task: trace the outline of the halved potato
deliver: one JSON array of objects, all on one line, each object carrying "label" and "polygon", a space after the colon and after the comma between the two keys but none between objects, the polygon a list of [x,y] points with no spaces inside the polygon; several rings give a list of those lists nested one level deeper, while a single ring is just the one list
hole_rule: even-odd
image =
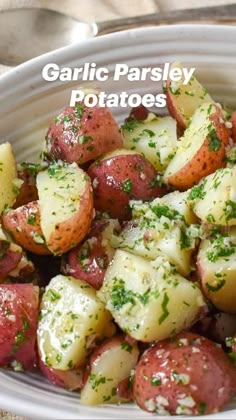
[{"label": "halved potato", "polygon": [[91,183],[89,178],[85,172],[74,163],[69,164],[53,163],[44,171],[38,173],[36,180],[39,197],[39,205],[41,220],[41,228],[48,248],[53,254],[58,255],[65,253],[78,244],[84,237],[88,231],[93,217],[93,200]]},{"label": "halved potato", "polygon": [[17,172],[16,161],[13,152],[12,147],[10,143],[4,143],[0,145],[0,214],[6,208],[11,207],[13,204],[19,191],[17,183]]},{"label": "halved potato", "polygon": [[232,168],[222,168],[205,178],[189,192],[188,199],[192,202],[193,210],[198,217],[203,221],[208,223],[222,225],[236,225],[236,167]]},{"label": "halved potato", "polygon": [[212,239],[204,240],[201,243],[197,259],[198,272],[200,277],[203,290],[208,299],[220,310],[230,313],[236,314],[236,233],[236,229],[234,226],[230,231]]},{"label": "halved potato", "polygon": [[40,211],[38,201],[33,201],[16,209],[10,210],[2,216],[3,225],[6,230],[18,245],[22,246],[24,249],[40,255],[47,255],[51,253],[46,246],[44,237],[41,229],[40,222]]},{"label": "halved potato", "polygon": [[54,369],[67,370],[85,364],[86,358],[91,352],[96,341],[106,336],[111,318],[103,303],[98,300],[95,290],[83,281],[68,276],[58,275],[52,279],[46,288],[42,298],[40,314],[40,319],[37,333],[39,353],[43,363]]},{"label": "halved potato", "polygon": [[197,319],[204,305],[203,297],[199,288],[193,283],[187,280],[177,273],[169,264],[164,257],[159,257],[153,262],[148,261],[143,258],[121,250],[117,250],[114,257],[113,261],[107,270],[102,287],[97,293],[98,297],[103,301],[110,312],[121,329],[135,339],[145,342],[151,342],[157,340],[162,340],[183,330],[190,327]]},{"label": "halved potato", "polygon": [[129,378],[132,370],[134,369],[137,363],[139,354],[139,350],[136,342],[128,336],[118,336],[110,339],[97,348],[92,355],[89,363],[90,371],[81,393],[80,403],[86,405],[95,405],[107,403],[118,403],[127,402],[127,399],[123,398],[119,395],[119,386],[121,382]]},{"label": "halved potato", "polygon": [[[187,126],[192,116],[196,110],[199,106],[206,102],[210,102],[214,103],[213,99],[210,96],[207,91],[198,81],[195,76],[192,76],[189,82],[185,86],[183,83],[183,77],[178,81],[171,81],[170,78],[167,82],[165,90],[167,99],[167,106],[170,113],[176,120],[179,127],[184,128]],[[181,63],[173,63],[170,69],[177,68],[183,69]]]},{"label": "halved potato", "polygon": [[229,131],[225,125],[222,112],[216,105],[208,102],[203,104],[197,109],[192,118],[190,124],[184,133],[178,144],[178,148],[176,154],[168,166],[164,175],[165,181],[174,187],[180,190],[185,190],[197,183],[205,176],[213,172],[219,168],[225,166],[224,158],[226,153],[225,148],[229,141]]},{"label": "halved potato", "polygon": [[177,147],[177,138],[176,121],[169,116],[159,117],[150,112],[145,120],[140,120],[133,118],[129,118],[121,127],[124,139],[124,147],[142,153],[145,158],[154,166],[156,170],[163,172],[175,154]]}]

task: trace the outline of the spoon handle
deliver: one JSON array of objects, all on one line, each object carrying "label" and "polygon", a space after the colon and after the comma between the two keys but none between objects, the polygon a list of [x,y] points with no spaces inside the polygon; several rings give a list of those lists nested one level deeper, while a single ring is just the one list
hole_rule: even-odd
[{"label": "spoon handle", "polygon": [[187,22],[196,23],[202,22],[207,23],[236,23],[236,3],[227,5],[197,8],[181,10],[174,10],[169,12],[163,13],[147,14],[147,15],[124,18],[116,19],[108,21],[98,22],[94,24],[95,28],[94,29],[95,35],[100,35],[118,31],[126,30],[126,29],[143,26],[148,26],[168,24],[185,23]]}]

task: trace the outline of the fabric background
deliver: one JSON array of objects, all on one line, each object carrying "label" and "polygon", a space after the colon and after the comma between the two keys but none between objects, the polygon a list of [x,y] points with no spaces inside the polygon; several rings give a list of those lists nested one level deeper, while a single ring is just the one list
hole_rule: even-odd
[{"label": "fabric background", "polygon": [[[199,7],[229,3],[235,3],[235,0],[0,0],[0,11],[11,8],[30,7],[41,7],[59,11],[85,21],[90,21],[90,22],[128,16],[132,16],[151,13],[161,11],[166,11],[176,9],[181,9],[195,7]],[[2,410],[0,410],[0,418],[6,420],[26,420],[26,418],[15,415]],[[0,65],[0,74],[8,70],[8,67]],[[12,407],[12,412],[17,413],[17,408]]]}]

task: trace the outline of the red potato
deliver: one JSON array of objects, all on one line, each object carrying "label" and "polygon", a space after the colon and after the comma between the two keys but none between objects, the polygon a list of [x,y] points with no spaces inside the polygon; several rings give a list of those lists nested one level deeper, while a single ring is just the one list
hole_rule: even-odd
[{"label": "red potato", "polygon": [[94,222],[86,239],[83,243],[70,251],[65,258],[63,265],[63,272],[76,278],[86,281],[97,290],[101,288],[105,274],[107,268],[113,257],[115,251],[110,244],[110,238],[114,231],[117,233],[120,229],[120,226],[117,220],[103,219],[105,220],[98,220]]},{"label": "red potato", "polygon": [[[164,90],[166,94],[167,104],[168,109],[171,116],[176,119],[179,129],[185,129],[189,122],[196,109],[201,105],[206,102],[214,102],[207,92],[207,91],[198,81],[193,75],[189,81],[185,86],[183,83],[183,79],[179,80],[178,82],[168,79]],[[182,69],[181,64],[177,63],[173,63],[171,68],[178,68]]]},{"label": "red potato", "polygon": [[109,339],[96,349],[90,358],[87,375],[85,377],[85,382],[81,392],[80,404],[89,405],[96,405],[106,403],[117,403],[128,402],[130,399],[130,394],[128,391],[127,387],[130,375],[138,360],[139,354],[139,350],[136,341],[130,337],[122,335]]},{"label": "red potato", "polygon": [[23,164],[19,165],[18,172],[18,178],[22,180],[24,182],[23,183],[20,188],[14,204],[13,208],[17,208],[29,203],[29,202],[38,200],[38,194],[36,184],[36,175],[41,169],[42,171],[42,167],[40,164],[22,163]]},{"label": "red potato", "polygon": [[75,163],[71,164],[59,162],[53,162],[46,170],[42,171],[37,175],[36,182],[39,196],[40,224],[47,247],[54,255],[62,255],[80,243],[86,235],[89,229],[94,216],[92,187],[90,179],[84,171]]},{"label": "red potato", "polygon": [[130,113],[129,118],[133,118],[139,120],[145,120],[148,116],[149,112],[147,108],[146,108],[142,105],[139,106],[134,108],[133,108]]},{"label": "red potato", "polygon": [[84,368],[80,368],[72,369],[64,371],[56,369],[51,368],[47,366],[40,360],[39,363],[40,369],[43,375],[53,384],[59,387],[74,391],[80,390],[82,388],[83,382]]},{"label": "red potato", "polygon": [[9,276],[10,280],[16,282],[14,283],[23,282],[29,282],[29,276],[31,276],[35,272],[35,268],[33,263],[23,251],[22,255],[20,260],[18,264],[14,269],[9,272]]},{"label": "red potato", "polygon": [[232,123],[231,136],[233,140],[234,143],[236,143],[236,111],[234,111],[231,116],[230,122]]},{"label": "red potato", "polygon": [[236,330],[236,315],[231,314],[222,312],[220,312],[210,316],[210,315],[202,318],[194,327],[194,331],[216,342],[223,344],[227,337],[233,336]]},{"label": "red potato", "polygon": [[150,163],[142,155],[135,152],[124,149],[119,149],[111,154],[105,155],[102,159],[92,164],[88,169],[88,173],[91,178],[94,192],[94,205],[96,209],[102,212],[106,212],[113,218],[117,218],[121,220],[127,220],[131,218],[131,212],[129,206],[130,199],[145,200],[149,200],[163,195],[165,191],[164,187],[158,185],[158,173]]},{"label": "red potato", "polygon": [[23,247],[23,248],[36,254],[45,255],[51,254],[45,243],[44,239],[40,225],[40,213],[38,203],[39,202],[35,201],[27,204],[16,209],[8,211],[7,213],[2,216],[2,221],[3,225],[6,230],[14,239],[16,243]]},{"label": "red potato", "polygon": [[215,413],[231,400],[236,392],[236,370],[228,357],[221,348],[213,342],[196,334],[188,332],[184,332],[171,339],[159,342],[145,352],[138,363],[135,371],[135,375],[133,385],[133,392],[134,398],[138,405],[144,410],[161,414],[181,414],[190,415]]},{"label": "red potato", "polygon": [[22,368],[26,370],[32,370],[36,365],[36,359],[35,346],[37,325],[39,296],[39,289],[28,282],[27,284],[6,284],[0,285],[0,322],[1,326],[0,333],[0,365],[3,367],[11,366],[16,370]]},{"label": "red potato", "polygon": [[205,103],[198,108],[193,116],[190,124],[184,133],[183,137],[179,140],[177,152],[168,166],[164,175],[165,181],[177,189],[182,190],[186,190],[199,182],[204,177],[214,172],[219,168],[225,166],[225,157],[226,151],[225,149],[229,142],[229,131],[225,125],[222,112],[215,104]]},{"label": "red potato", "polygon": [[120,132],[119,127],[116,122],[109,109],[96,106],[90,108],[79,102],[75,107],[67,107],[51,124],[47,133],[46,140],[46,157],[53,159],[60,159],[69,163],[75,162],[80,165],[97,158],[106,152],[122,147],[123,143],[123,138]]},{"label": "red potato", "polygon": [[2,281],[17,267],[20,262],[22,258],[23,253],[21,248],[14,244],[11,244],[9,241],[5,240],[0,240],[0,281]]}]

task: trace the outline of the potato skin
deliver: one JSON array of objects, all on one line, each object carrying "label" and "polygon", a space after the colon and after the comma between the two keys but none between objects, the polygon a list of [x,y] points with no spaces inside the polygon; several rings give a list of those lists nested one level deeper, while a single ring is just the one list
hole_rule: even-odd
[{"label": "potato skin", "polygon": [[103,240],[103,232],[109,224],[109,219],[102,219],[94,222],[84,242],[71,250],[69,252],[65,257],[62,263],[62,271],[66,274],[85,281],[97,290],[99,290],[102,285],[106,270],[106,269],[111,261],[115,251],[109,245],[109,239]]},{"label": "potato skin", "polygon": [[216,136],[221,142],[220,148],[216,151],[209,149],[209,144],[212,138],[208,137],[206,138],[201,146],[191,160],[175,173],[168,177],[167,182],[172,186],[182,191],[186,190],[196,184],[204,177],[212,173],[217,169],[225,166],[224,157],[225,159],[225,147],[229,141],[229,130],[227,129],[223,120],[221,110],[216,106],[216,112],[211,115],[209,119],[215,128],[216,132]]},{"label": "potato skin", "polygon": [[0,320],[1,324],[0,335],[0,366],[7,367],[14,361],[20,362],[25,370],[32,370],[36,365],[36,360],[35,345],[38,314],[39,289],[28,282],[27,284],[6,284],[0,285]]},{"label": "potato skin", "polygon": [[[38,203],[37,201],[34,201],[10,211],[2,216],[2,222],[4,227],[13,237],[16,243],[20,245],[25,249],[39,255],[49,255],[50,252],[43,241],[43,236],[42,231],[40,225],[40,213]],[[38,237],[43,242],[41,243],[36,242]]]},{"label": "potato skin", "polygon": [[38,200],[38,194],[36,184],[36,175],[42,168],[40,164],[22,163],[19,169],[18,170],[18,178],[23,181],[23,183],[20,188],[19,192],[16,198],[13,208],[17,208],[29,203],[29,202]]},{"label": "potato skin", "polygon": [[136,368],[133,386],[133,391],[134,399],[140,407],[147,411],[154,411],[160,414],[207,414],[216,412],[228,402],[232,398],[236,391],[236,371],[229,359],[222,349],[209,340],[196,334],[188,332],[183,332],[173,339],[160,342],[156,344],[145,352],[141,358]]},{"label": "potato skin", "polygon": [[232,123],[231,136],[233,140],[234,143],[236,143],[236,111],[234,111],[231,116],[230,122]]},{"label": "potato skin", "polygon": [[40,359],[39,361],[39,366],[42,373],[51,383],[59,387],[74,391],[81,389],[81,388],[83,384],[83,378],[84,368],[80,367],[82,368],[71,369],[64,371],[56,369],[50,368],[51,367],[45,365]]},{"label": "potato skin", "polygon": [[73,107],[66,107],[64,111],[51,123],[46,136],[46,156],[50,159],[60,159],[69,163],[75,162],[80,165],[84,163],[95,159],[107,152],[123,146],[123,138],[120,132],[118,125],[108,108],[101,108],[97,106],[89,108],[80,103]]},{"label": "potato skin", "polygon": [[102,212],[106,212],[113,218],[117,218],[121,220],[127,220],[131,218],[131,212],[129,206],[129,200],[133,199],[142,200],[147,200],[164,195],[165,189],[157,184],[158,173],[150,163],[141,155],[137,153],[131,154],[126,153],[124,149],[120,151],[117,151],[117,155],[106,158],[106,156],[100,161],[92,163],[88,170],[88,174],[91,178],[94,192],[94,205],[96,209]]},{"label": "potato skin", "polygon": [[20,248],[15,250],[11,248],[11,243],[5,240],[0,240],[0,281],[4,280],[5,277],[13,270],[17,267],[22,257],[22,252]]}]

